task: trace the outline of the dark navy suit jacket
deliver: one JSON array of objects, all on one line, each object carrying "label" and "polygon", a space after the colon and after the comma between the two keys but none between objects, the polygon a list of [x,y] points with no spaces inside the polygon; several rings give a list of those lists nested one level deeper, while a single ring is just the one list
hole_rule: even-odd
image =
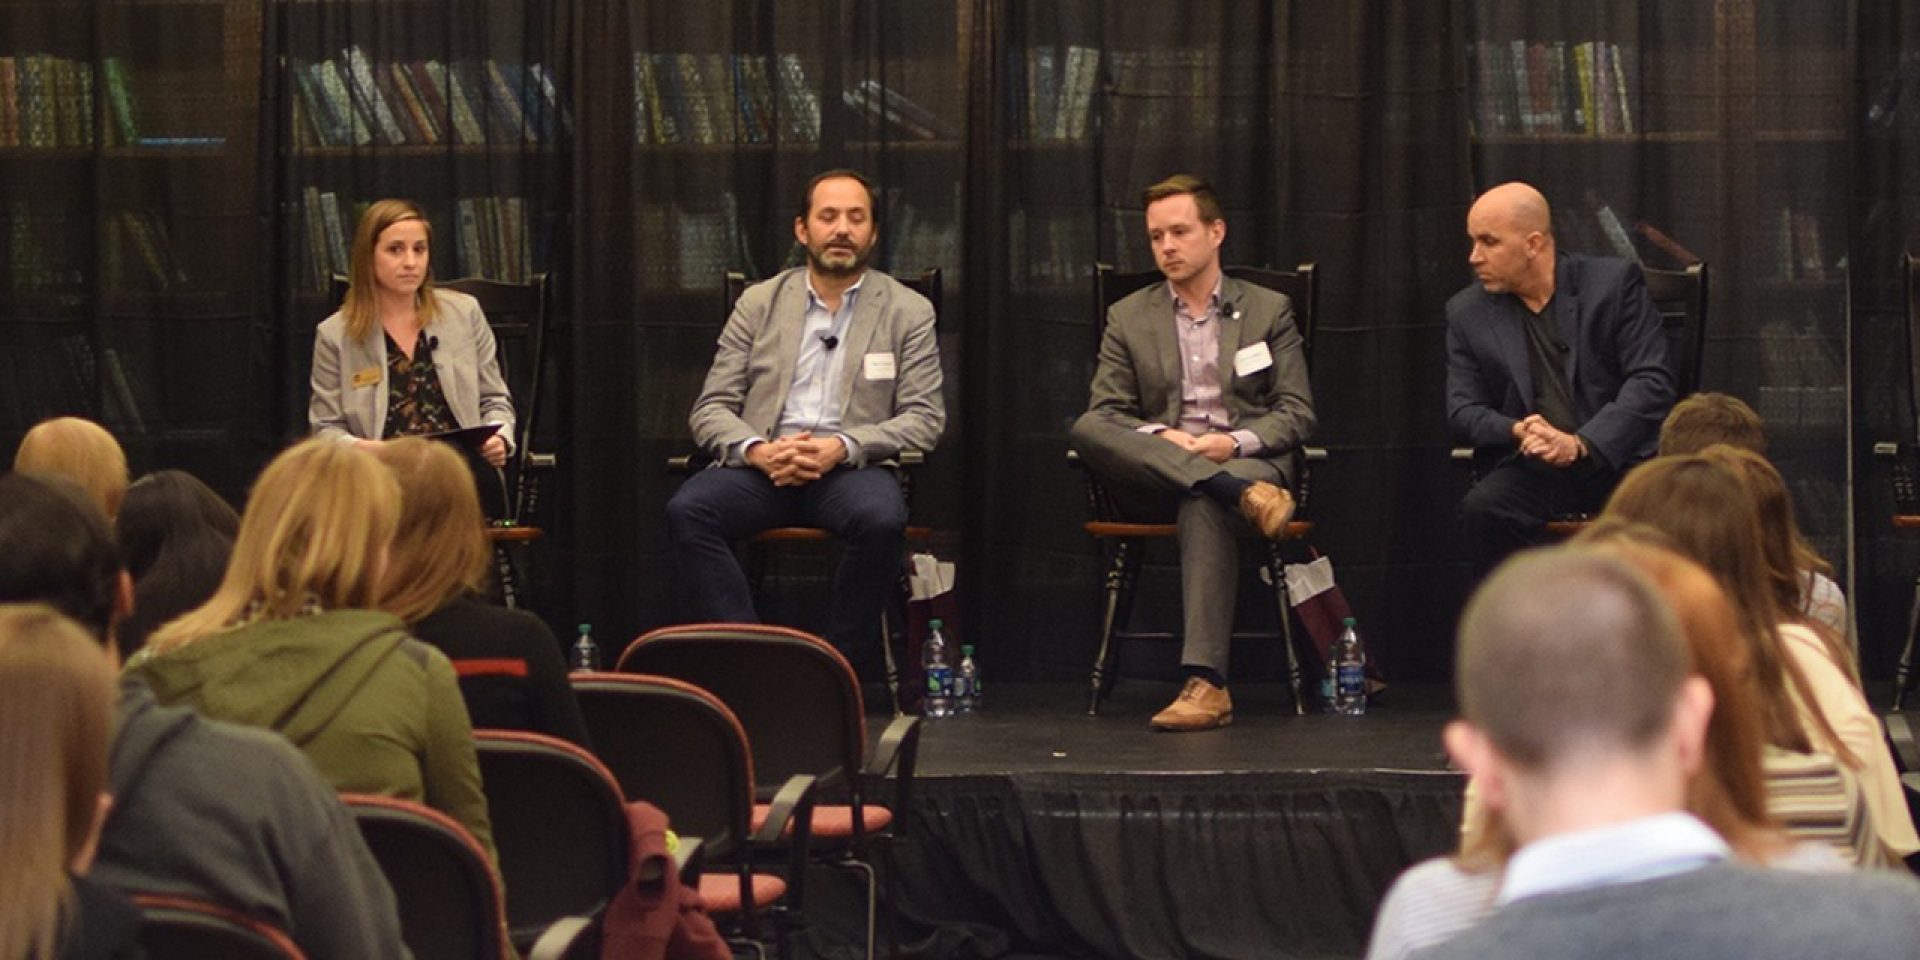
[{"label": "dark navy suit jacket", "polygon": [[[1564,253],[1557,258],[1555,296],[1551,305],[1561,330],[1572,330],[1567,375],[1580,436],[1605,465],[1622,471],[1654,454],[1660,425],[1675,399],[1675,380],[1669,366],[1662,321],[1648,293],[1640,267],[1620,259]],[[1533,380],[1522,306],[1511,293],[1490,294],[1476,283],[1453,296],[1447,303],[1447,405],[1449,422],[1456,441],[1473,446],[1482,467],[1515,451],[1512,425],[1532,412]]]}]

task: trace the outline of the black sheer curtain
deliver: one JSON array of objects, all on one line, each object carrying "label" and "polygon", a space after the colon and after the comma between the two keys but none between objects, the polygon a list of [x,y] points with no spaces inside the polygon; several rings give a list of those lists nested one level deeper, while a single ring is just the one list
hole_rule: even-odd
[{"label": "black sheer curtain", "polygon": [[[881,240],[874,265],[900,275],[935,266],[946,270],[943,342],[954,349],[969,294],[959,240],[966,181],[964,141],[971,6],[925,0],[760,0],[701,4],[613,2],[589,4],[581,36],[581,136],[578,155],[579,307],[568,390],[576,407],[571,508],[577,540],[573,588],[578,617],[603,625],[610,644],[691,613],[680,606],[662,507],[680,481],[663,470],[667,458],[692,451],[686,423],[726,315],[721,278],[731,269],[758,280],[799,262],[792,227],[804,184],[818,171],[857,167],[877,181]],[[801,552],[762,608],[768,618],[817,627],[831,568],[820,554]],[[957,461],[937,454],[916,483],[915,522],[956,531]],[[957,352],[948,349],[949,408],[955,405]]]},{"label": "black sheer curtain", "polygon": [[272,388],[265,367],[252,363],[253,324],[271,283],[257,208],[264,184],[256,165],[256,109],[261,73],[262,6],[257,0],[194,0],[175,4],[0,4],[0,359],[0,448],[10,452],[34,422],[56,415],[79,415],[102,422],[121,440],[136,474],[163,467],[190,469],[230,495],[244,489],[266,432],[253,399]]},{"label": "black sheer curtain", "polygon": [[[1138,197],[1147,185],[1177,171],[1196,172],[1214,183],[1227,213],[1226,262],[1284,267],[1315,260],[1325,283],[1312,365],[1322,441],[1333,460],[1315,473],[1316,544],[1331,555],[1373,645],[1406,672],[1436,673],[1465,571],[1448,526],[1453,504],[1441,403],[1442,303],[1466,279],[1461,225],[1471,188],[1454,12],[1444,5],[1391,2],[1341,4],[1234,2],[1156,7],[1100,2],[986,5],[993,35],[992,123],[977,165],[993,204],[991,236],[976,257],[989,271],[988,300],[966,332],[970,546],[966,585],[987,637],[986,655],[1013,671],[1053,677],[1084,672],[1092,656],[1101,563],[1078,525],[1086,516],[1081,478],[1065,466],[1066,430],[1085,405],[1094,358],[1092,264],[1101,259],[1128,269],[1151,268]],[[1138,618],[1177,624],[1177,586],[1163,563],[1150,571]],[[1261,590],[1242,588],[1242,618],[1259,618]]]},{"label": "black sheer curtain", "polygon": [[1861,0],[1858,9],[1854,113],[1856,144],[1851,210],[1851,314],[1854,339],[1852,413],[1854,431],[1855,513],[1858,564],[1853,595],[1865,669],[1873,675],[1889,675],[1904,639],[1915,574],[1920,571],[1920,537],[1890,527],[1894,506],[1887,465],[1871,457],[1872,443],[1893,441],[1905,448],[1915,444],[1917,425],[1911,416],[1910,365],[1914,363],[1906,338],[1907,304],[1902,277],[1904,254],[1920,250],[1920,122],[1920,15],[1908,4],[1883,0]]}]

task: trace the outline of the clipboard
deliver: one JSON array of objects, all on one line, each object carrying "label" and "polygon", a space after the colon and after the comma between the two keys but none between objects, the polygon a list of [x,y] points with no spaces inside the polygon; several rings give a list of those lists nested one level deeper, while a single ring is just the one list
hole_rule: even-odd
[{"label": "clipboard", "polygon": [[474,426],[420,435],[426,439],[446,442],[465,449],[478,451],[487,439],[495,435],[502,425],[498,423],[485,423]]}]

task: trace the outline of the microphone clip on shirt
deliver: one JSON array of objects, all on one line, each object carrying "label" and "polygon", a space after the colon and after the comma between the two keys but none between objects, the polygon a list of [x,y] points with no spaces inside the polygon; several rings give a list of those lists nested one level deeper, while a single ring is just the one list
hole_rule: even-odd
[{"label": "microphone clip on shirt", "polygon": [[830,352],[836,349],[840,341],[837,336],[826,332],[820,332],[818,336],[825,349]]}]

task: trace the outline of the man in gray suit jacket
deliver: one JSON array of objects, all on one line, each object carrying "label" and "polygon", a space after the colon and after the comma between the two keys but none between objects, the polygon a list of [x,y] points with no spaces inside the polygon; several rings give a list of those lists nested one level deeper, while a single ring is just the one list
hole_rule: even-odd
[{"label": "man in gray suit jacket", "polygon": [[871,184],[854,170],[832,170],[812,178],[793,228],[809,262],[750,288],[741,296],[719,339],[713,363],[689,419],[694,440],[715,464],[684,483],[666,507],[681,574],[699,619],[728,622],[757,622],[749,585],[732,548],[735,542],[771,527],[796,524],[824,527],[844,544],[826,638],[857,663],[873,649],[879,615],[898,576],[907,511],[890,462],[905,450],[929,451],[939,438],[945,419],[934,310],[928,300],[867,265],[877,238]]},{"label": "man in gray suit jacket", "polygon": [[1238,576],[1238,539],[1250,528],[1271,539],[1282,536],[1294,505],[1285,485],[1292,479],[1293,456],[1316,427],[1302,340],[1287,296],[1223,276],[1218,252],[1227,228],[1212,189],[1197,177],[1178,174],[1144,193],[1148,239],[1167,284],[1153,284],[1114,304],[1108,316],[1088,412],[1072,428],[1072,443],[1129,514],[1146,521],[1175,514],[1181,558],[1184,617],[1183,664],[1190,675],[1178,698],[1151,721],[1158,730],[1203,730],[1231,723],[1231,701],[1226,688],[1227,659]]}]

